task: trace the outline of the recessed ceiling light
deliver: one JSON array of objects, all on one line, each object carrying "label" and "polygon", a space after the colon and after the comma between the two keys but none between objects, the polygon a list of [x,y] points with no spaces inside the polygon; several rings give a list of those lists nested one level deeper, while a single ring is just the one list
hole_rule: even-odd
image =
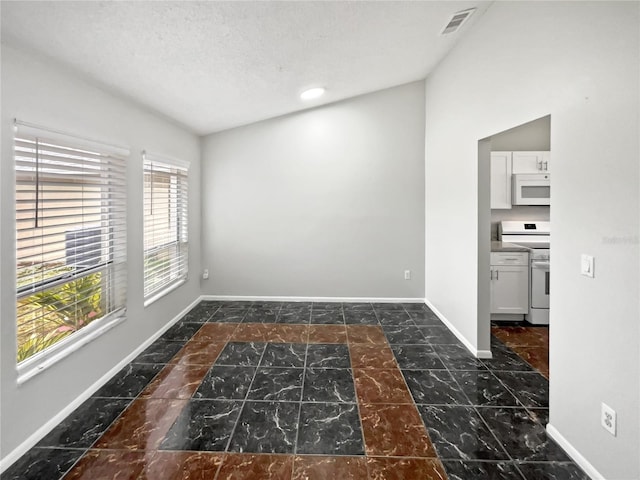
[{"label": "recessed ceiling light", "polygon": [[300,98],[303,100],[309,100],[317,98],[323,95],[325,91],[325,87],[314,87],[316,88],[311,88],[306,90],[300,94]]}]

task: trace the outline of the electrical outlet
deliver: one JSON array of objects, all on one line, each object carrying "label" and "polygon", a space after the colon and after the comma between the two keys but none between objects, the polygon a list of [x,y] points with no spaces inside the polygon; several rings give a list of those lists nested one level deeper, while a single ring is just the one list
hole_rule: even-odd
[{"label": "electrical outlet", "polygon": [[203,270],[202,279],[207,280],[209,277],[209,270],[207,269],[205,269]]},{"label": "electrical outlet", "polygon": [[616,412],[610,407],[603,402],[601,405],[601,423],[602,427],[606,429],[610,433],[614,436],[616,436]]},{"label": "electrical outlet", "polygon": [[411,278],[411,271],[409,270],[405,270],[404,273],[404,279],[406,280],[410,280]]}]

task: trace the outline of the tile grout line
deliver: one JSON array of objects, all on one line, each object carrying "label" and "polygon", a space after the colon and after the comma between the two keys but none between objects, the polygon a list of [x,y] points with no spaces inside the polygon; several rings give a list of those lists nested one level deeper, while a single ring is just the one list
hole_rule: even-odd
[{"label": "tile grout line", "polygon": [[[518,403],[518,406],[512,406],[509,408],[518,408],[525,409],[530,416],[534,413],[531,409],[538,408],[538,409],[549,410],[549,407],[541,407],[529,406],[525,405],[509,386],[500,379],[494,372],[490,370],[491,375],[500,383],[507,392],[513,396]],[[522,373],[518,371],[509,371],[503,370],[503,372]],[[498,407],[507,408],[503,406],[496,406]],[[537,423],[541,423],[536,420]],[[489,408],[490,406],[486,406]],[[529,372],[524,372],[525,373]]]},{"label": "tile grout line", "polygon": [[[444,362],[442,362],[445,369],[446,370],[450,373],[451,373],[451,371],[446,365]],[[436,355],[441,361],[440,355],[433,349],[432,348],[432,352],[436,354]],[[494,372],[490,369],[485,369],[488,371],[495,377]],[[459,383],[453,377],[454,382],[457,384]],[[490,429],[489,429],[492,433],[493,435],[493,431]],[[305,403],[301,401],[300,404]],[[308,342],[307,344],[307,350],[308,348]],[[418,344],[423,346],[425,346],[422,344]],[[405,458],[403,457],[397,457],[400,458]],[[415,457],[418,458],[423,458],[421,457]],[[519,401],[517,398],[516,401]],[[484,419],[481,420],[484,422]],[[518,472],[520,473],[519,469]],[[299,432],[300,431],[296,432],[299,433]],[[306,363],[306,358],[305,361]],[[295,456],[294,459],[295,461]],[[511,462],[514,463],[516,462]],[[322,403],[321,401],[320,403]],[[463,392],[464,394],[464,391]],[[465,395],[466,397],[466,394]],[[415,405],[415,402],[414,403]],[[365,457],[366,459],[366,456]],[[439,457],[438,458],[439,460]]]},{"label": "tile grout line", "polygon": [[[473,403],[453,374],[445,363],[445,367],[451,376],[453,380],[470,403],[470,407],[473,411],[479,418],[483,425],[487,428],[489,432],[506,455],[510,461],[514,461],[511,455],[507,450],[494,431],[489,425],[481,414],[477,407],[482,407],[482,405],[474,405]],[[487,370],[493,377],[493,373],[488,369]],[[516,401],[519,401],[515,396]]]},{"label": "tile grout line", "polygon": [[[90,446],[85,449],[80,449],[84,451],[76,460],[58,479],[63,479],[87,454],[92,448],[105,434],[128,409],[144,390],[144,387],[139,394],[135,397],[131,398],[115,397],[89,397],[92,398],[119,398],[125,400],[129,400],[126,406],[105,429],[91,444]],[[163,367],[153,378],[156,378],[164,368]],[[154,380],[152,378],[149,383]]]},{"label": "tile grout line", "polygon": [[[226,340],[223,342],[223,346],[220,350],[211,364],[211,365],[200,382],[198,386],[194,391],[191,396],[187,401],[195,400],[193,397],[212,368],[222,352],[226,347],[232,337],[234,332],[237,330],[240,324],[238,323],[233,330],[228,336]],[[225,451],[220,452],[210,452],[219,455],[223,458],[217,468],[212,480],[216,480],[221,469],[223,465],[227,458],[227,455]],[[177,416],[176,419],[166,432],[169,432],[177,420]],[[205,324],[210,323],[216,323],[208,321],[214,316],[212,315]],[[137,480],[140,480],[144,472],[141,473]],[[203,453],[200,450],[199,453]],[[221,308],[219,306],[218,310]]]},{"label": "tile grout line", "polygon": [[[523,361],[532,368],[532,371],[542,376],[549,382],[549,378],[545,375],[544,375],[540,369],[534,365],[521,355],[518,351],[514,350],[513,346],[509,345],[496,336],[492,333],[491,335],[495,337],[498,340],[507,348],[516,355]],[[544,349],[544,347],[540,347],[528,345],[523,345],[521,346],[519,345],[514,347],[527,348]],[[546,351],[547,357],[549,354],[548,347]]]},{"label": "tile grout line", "polygon": [[[466,405],[460,405],[466,407],[470,407],[474,410],[481,420],[486,426],[496,440],[498,440],[493,431],[488,425],[482,416],[478,413],[475,405],[469,400],[468,396],[460,386],[459,382],[455,378],[446,362],[443,362],[441,357],[436,350],[432,348],[432,351],[440,361],[443,365],[445,370],[449,373],[453,380],[469,403]],[[515,464],[515,462],[506,450],[502,443],[498,441],[498,444],[507,456],[511,462]],[[487,368],[485,364],[481,363],[490,374],[498,380],[494,373],[491,369]],[[515,395],[514,394],[514,399],[525,408],[526,408]],[[415,322],[408,311],[407,312],[405,308],[405,312],[411,317],[414,324],[419,327]],[[401,346],[408,345],[403,343]],[[434,345],[428,344],[432,347]],[[509,389],[506,390],[511,393]],[[425,370],[425,369],[417,369],[420,370]],[[469,370],[472,371],[478,371],[476,370]],[[421,344],[415,344],[421,346]],[[446,406],[447,404],[441,404]],[[503,382],[498,382],[501,384]],[[520,408],[516,406],[515,408]],[[425,336],[426,341],[427,340]],[[447,344],[442,344],[445,345]],[[395,356],[395,351],[394,354]],[[426,369],[427,370],[431,369]],[[413,400],[413,395],[412,398]]]},{"label": "tile grout line", "polygon": [[362,422],[362,415],[360,405],[360,398],[358,394],[357,387],[355,379],[355,367],[353,363],[353,358],[351,354],[351,343],[347,340],[347,346],[349,354],[350,359],[351,371],[351,378],[353,382],[354,388],[355,403],[358,414],[358,419],[360,426],[360,430],[363,448],[366,470],[367,468],[367,478],[369,476],[367,445],[366,439],[364,433],[364,428]]},{"label": "tile grout line", "polygon": [[526,480],[526,478],[523,472],[521,471],[519,463],[521,463],[518,461],[513,461],[513,463],[512,463],[515,469],[521,476],[524,480]]},{"label": "tile grout line", "polygon": [[[492,436],[497,442],[500,447],[510,460],[513,461],[511,456],[493,430],[482,416],[474,404],[470,406],[476,414],[489,431]],[[438,352],[434,348],[434,353],[436,354],[447,370],[456,384],[460,387],[462,392],[469,401],[470,401],[469,397],[466,394],[453,374],[451,373],[452,371],[446,363],[442,361],[442,358]],[[480,360],[482,365],[493,375],[489,368]],[[518,400],[514,395],[514,399],[515,397],[517,402]]]},{"label": "tile grout line", "polygon": [[[502,372],[531,374],[536,373],[544,378],[548,382],[550,381],[536,369],[535,368],[531,371],[509,370],[496,370],[489,368],[483,361],[483,364],[492,375],[516,400],[522,408],[526,409],[528,413],[532,413],[530,409],[532,408],[549,409],[549,407],[530,407],[524,404],[520,399],[514,392],[514,390],[501,380],[495,373],[497,371]],[[530,364],[523,359],[519,355],[517,356],[530,366]],[[499,338],[492,334],[496,338],[500,340]],[[509,347],[507,347],[512,351]]]},{"label": "tile grout line", "polygon": [[[233,428],[231,432],[225,448],[223,452],[227,454],[231,453],[228,450],[231,444],[231,441],[236,430],[242,414],[246,405],[248,396],[250,392],[257,373],[267,348],[267,342],[259,342],[265,344],[261,355],[256,366],[252,379],[247,389],[247,393],[246,393],[241,405],[239,413]],[[253,343],[252,341],[247,343]],[[246,453],[244,452],[238,452],[241,453]]]},{"label": "tile grout line", "polygon": [[[98,437],[88,447],[75,449],[65,448],[62,446],[49,447],[48,450],[56,449],[67,450],[79,450],[83,453],[62,473],[62,478],[67,474],[83,459],[96,443],[100,441],[104,436],[112,427],[124,414],[131,406],[153,382],[157,378],[169,367],[174,368],[177,364],[170,363],[187,345],[191,340],[208,322],[220,308],[219,306],[214,312],[208,316],[206,322],[183,322],[186,323],[192,323],[200,325],[187,340],[179,340],[182,344],[180,350],[170,358],[168,362],[162,363],[163,367],[143,386],[136,396],[131,398],[123,397],[89,397],[92,398],[110,398],[124,400],[129,400],[125,408],[115,417]],[[134,364],[133,360],[128,365]],[[99,449],[102,450],[111,450],[109,449]],[[114,449],[118,451],[123,449]],[[236,329],[238,328],[236,324]]]},{"label": "tile grout line", "polygon": [[[167,367],[172,366],[170,363],[165,363],[163,368],[158,371],[147,383],[136,396],[131,399],[127,405],[91,444],[88,448],[84,449],[83,453],[78,458],[59,478],[61,480],[76,467],[81,460],[86,457],[87,453],[92,449],[124,414],[136,400],[140,399],[140,396],[146,389]],[[185,341],[180,350],[169,359],[169,362],[180,353],[180,352],[197,332],[201,330],[204,324],[200,324],[201,326]],[[92,398],[120,398],[128,400],[130,398],[118,397],[89,397]],[[118,451],[123,449],[114,449]],[[133,360],[130,364],[134,364]],[[128,449],[124,451],[129,451]]]},{"label": "tile grout line", "polygon": [[[201,325],[187,340],[181,341],[182,345],[180,349],[169,361],[164,363],[162,368],[146,383],[137,396],[131,398],[119,397],[93,397],[96,398],[111,398],[116,399],[129,400],[126,406],[106,428],[98,438],[86,449],[82,448],[78,449],[82,452],[76,461],[63,474],[63,476],[69,473],[87,454],[92,448],[104,435],[128,410],[135,401],[140,399],[141,394],[169,367],[174,369],[178,364],[169,363],[186,347],[192,342],[195,335],[202,330],[203,326],[209,323],[218,323],[220,324],[235,323],[234,333],[246,318],[252,306],[248,306],[242,319],[239,323],[233,322],[210,322],[214,315],[221,310],[222,307],[218,307],[208,318],[204,323],[194,322]],[[515,470],[523,477],[525,477],[517,465],[518,460],[514,459],[498,439],[494,432],[479,412],[478,409],[483,407],[488,408],[495,407],[492,405],[473,405],[470,398],[461,386],[461,384],[452,373],[466,370],[452,370],[448,364],[442,361],[442,356],[437,350],[433,348],[434,345],[428,343],[426,344],[414,344],[421,346],[430,346],[432,352],[441,362],[445,371],[447,371],[453,380],[454,384],[458,386],[466,399],[469,401],[469,405],[480,418],[482,422],[489,430],[498,443],[505,452],[509,460],[505,461],[514,465]],[[247,393],[242,401],[240,401],[240,412],[232,430],[225,450],[220,452],[212,452],[222,456],[223,460],[216,471],[214,478],[217,478],[223,464],[227,457],[234,453],[228,452],[231,441],[236,430],[242,413],[249,399],[248,397],[255,380],[257,372],[264,359],[268,345],[275,342],[266,339],[265,345],[248,388]],[[303,376],[299,404],[298,418],[296,426],[297,427],[292,458],[292,475],[295,468],[295,458],[297,454],[300,429],[301,409],[304,403],[304,386],[306,379],[306,371],[308,363],[308,354],[310,334],[310,323],[298,325],[307,325],[306,335],[307,339],[305,351],[305,357],[303,365]],[[521,408],[531,414],[530,408],[538,408],[525,406],[519,398],[514,395],[512,389],[507,386],[497,375],[495,370],[488,367],[482,360],[479,364],[486,368],[482,370],[473,369],[468,371],[486,371],[490,373],[490,377],[495,379],[498,383],[501,386],[515,398],[517,405],[504,407],[496,404],[495,408]],[[402,377],[404,386],[411,399],[413,406],[417,411],[417,405],[409,388],[402,370],[397,362],[396,353],[393,349],[380,322],[378,311],[374,308],[372,308],[374,315],[378,322],[376,326],[380,328],[385,336],[385,341],[384,345],[392,351],[396,365],[395,369],[399,371]],[[360,424],[362,441],[365,448],[365,464],[368,457],[366,453],[366,441],[364,437],[364,431],[362,427],[362,417],[360,413],[360,398],[356,395],[355,403],[358,413]],[[352,345],[349,339],[345,312],[342,308],[343,325],[345,326],[346,342],[340,342],[337,344],[346,343],[348,348]],[[233,332],[229,335],[229,339],[223,343],[223,347],[218,353],[210,368],[212,368],[220,354],[231,340],[232,342]],[[352,378],[355,387],[355,379],[353,375],[354,368],[351,353],[349,348],[350,361],[352,373]],[[409,311],[403,306],[404,312],[409,315],[411,321],[416,327],[420,327],[415,322]],[[476,459],[472,461],[500,462],[502,460]],[[114,449],[105,448],[98,451],[122,451],[122,448]],[[391,458],[414,458],[414,457],[396,456],[383,456]],[[176,398],[165,398],[163,397],[158,400],[184,400]],[[48,447],[52,449],[73,450],[63,447]],[[520,372],[517,370],[496,370],[500,372]],[[310,322],[313,321],[313,305],[310,311]],[[324,327],[337,324],[316,324],[321,327]],[[442,463],[440,457],[434,447],[436,458]],[[534,366],[533,371],[524,373],[540,373]],[[428,430],[423,421],[421,422],[427,431],[427,435],[430,440]],[[395,344],[400,347],[413,344]],[[254,400],[257,402],[270,402],[267,400]],[[305,402],[308,403],[333,403],[331,402]],[[539,408],[548,410],[548,406]],[[367,464],[367,475],[369,475],[369,469]],[[532,365],[525,361],[527,360],[521,359],[530,366]],[[190,399],[186,399],[187,402],[193,399],[193,395]],[[282,311],[282,306],[280,306],[278,311]],[[424,337],[422,330],[420,330],[420,334]],[[455,402],[454,404],[442,404],[456,406]],[[169,429],[175,424],[175,419]],[[432,370],[419,368],[418,370]],[[344,456],[334,454],[330,456]],[[295,342],[283,342],[286,343],[297,343]],[[450,345],[448,344],[436,344],[439,345]],[[276,368],[287,368],[285,367],[273,367]],[[195,364],[192,366],[197,366],[201,364]],[[274,343],[281,343],[279,340]],[[419,410],[418,412],[419,417],[421,417]],[[159,450],[154,448],[154,452]],[[508,345],[509,350],[513,351]],[[464,461],[462,458],[457,460]],[[250,453],[248,452],[239,452],[242,453]],[[423,457],[415,457],[416,458],[425,458]]]},{"label": "tile grout line", "polygon": [[[436,349],[431,345],[432,350],[438,359],[443,365],[445,369],[449,374],[456,385],[460,388],[461,392],[467,400],[471,403],[469,398],[455,378],[446,362],[443,361],[442,358]],[[491,430],[482,417],[477,411],[474,406],[470,406],[473,410],[480,418],[482,422],[486,425],[489,430],[491,434],[496,440],[500,446],[505,452],[509,458],[511,458],[509,454],[499,441],[492,430]],[[432,445],[441,464],[446,475],[447,474],[445,466],[437,450],[436,446],[432,441]],[[428,434],[429,429],[421,415],[419,410],[416,404],[416,408]],[[411,395],[414,402],[413,395]],[[403,376],[404,379],[404,373]]]},{"label": "tile grout line", "polygon": [[[407,383],[396,359],[391,345],[385,335],[385,341],[384,345],[393,353],[396,364],[396,369],[367,369],[370,370],[397,370],[401,377],[405,388],[405,390],[411,400],[411,403],[387,403],[371,404],[374,405],[411,405],[421,421],[421,424],[424,429],[425,434],[436,457],[416,457],[414,458],[426,459],[435,458],[444,470],[444,466],[432,441],[422,418]],[[360,405],[360,397],[357,396],[358,408]],[[407,456],[394,456],[392,457],[407,458]],[[381,456],[387,458],[392,456],[383,455]],[[380,324],[378,327],[384,332]],[[369,476],[369,469],[367,464],[367,471]],[[376,312],[376,318],[378,314],[374,308],[374,312]],[[380,456],[380,455],[372,455],[373,457]],[[369,456],[365,454],[365,458],[368,458]],[[363,440],[364,438],[364,428],[363,430]]]},{"label": "tile grout line", "polygon": [[296,422],[296,436],[294,441],[293,450],[292,460],[291,475],[292,479],[295,471],[295,461],[297,453],[298,447],[298,441],[300,433],[300,424],[301,412],[303,403],[307,363],[309,345],[308,341],[310,336],[307,333],[307,341],[305,349],[305,356],[303,364],[303,371],[301,388],[300,395],[300,402],[298,410],[298,414]]},{"label": "tile grout line", "polygon": [[[493,370],[480,360],[482,364],[490,375],[497,380],[500,385],[510,394],[511,394],[518,404],[514,406],[505,406],[475,405],[471,404],[471,407],[478,416],[482,422],[487,428],[491,434],[508,458],[506,461],[512,463],[520,475],[524,478],[524,475],[517,466],[519,460],[514,458],[497,436],[496,432],[490,426],[477,408],[523,408],[528,412],[529,412],[528,408],[523,404],[517,396],[513,394],[512,390],[505,385],[495,374]],[[469,401],[470,400],[445,362],[442,362],[447,370],[451,375],[454,381],[461,389]],[[436,350],[435,352],[437,356],[442,360]],[[469,371],[479,371],[477,370],[466,370]]]},{"label": "tile grout line", "polygon": [[[398,365],[398,371],[399,371],[407,392],[412,400],[412,404],[421,421],[428,439],[435,454],[437,459],[444,468],[442,461],[434,443],[431,439],[428,428],[425,423],[423,418],[412,394],[405,377],[402,371]],[[397,364],[397,358],[396,361]]]},{"label": "tile grout line", "polygon": [[[356,407],[358,411],[358,416],[360,424],[362,441],[364,450],[364,458],[366,474],[368,479],[371,479],[371,473],[368,459],[369,457],[367,450],[367,445],[366,438],[364,434],[364,428],[362,422],[362,416],[361,411],[360,398],[358,394],[355,379],[355,368],[351,359],[351,347],[352,343],[348,341],[349,339],[347,334],[347,339],[351,364],[352,379],[354,383],[354,391],[356,398]],[[374,308],[374,315],[379,324],[379,320]],[[345,317],[345,323],[346,321],[346,315]]]}]

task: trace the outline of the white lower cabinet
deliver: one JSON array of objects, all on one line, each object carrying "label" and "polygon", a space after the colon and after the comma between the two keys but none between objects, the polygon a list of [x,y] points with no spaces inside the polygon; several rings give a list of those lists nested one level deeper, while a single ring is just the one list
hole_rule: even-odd
[{"label": "white lower cabinet", "polygon": [[529,314],[529,276],[528,253],[522,252],[491,252],[490,314]]}]

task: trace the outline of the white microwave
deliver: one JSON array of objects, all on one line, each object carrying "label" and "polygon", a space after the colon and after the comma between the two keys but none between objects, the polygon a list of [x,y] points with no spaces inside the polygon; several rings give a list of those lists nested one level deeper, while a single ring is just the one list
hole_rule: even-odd
[{"label": "white microwave", "polygon": [[512,205],[550,205],[550,173],[533,173],[531,174],[516,174],[512,175]]}]

